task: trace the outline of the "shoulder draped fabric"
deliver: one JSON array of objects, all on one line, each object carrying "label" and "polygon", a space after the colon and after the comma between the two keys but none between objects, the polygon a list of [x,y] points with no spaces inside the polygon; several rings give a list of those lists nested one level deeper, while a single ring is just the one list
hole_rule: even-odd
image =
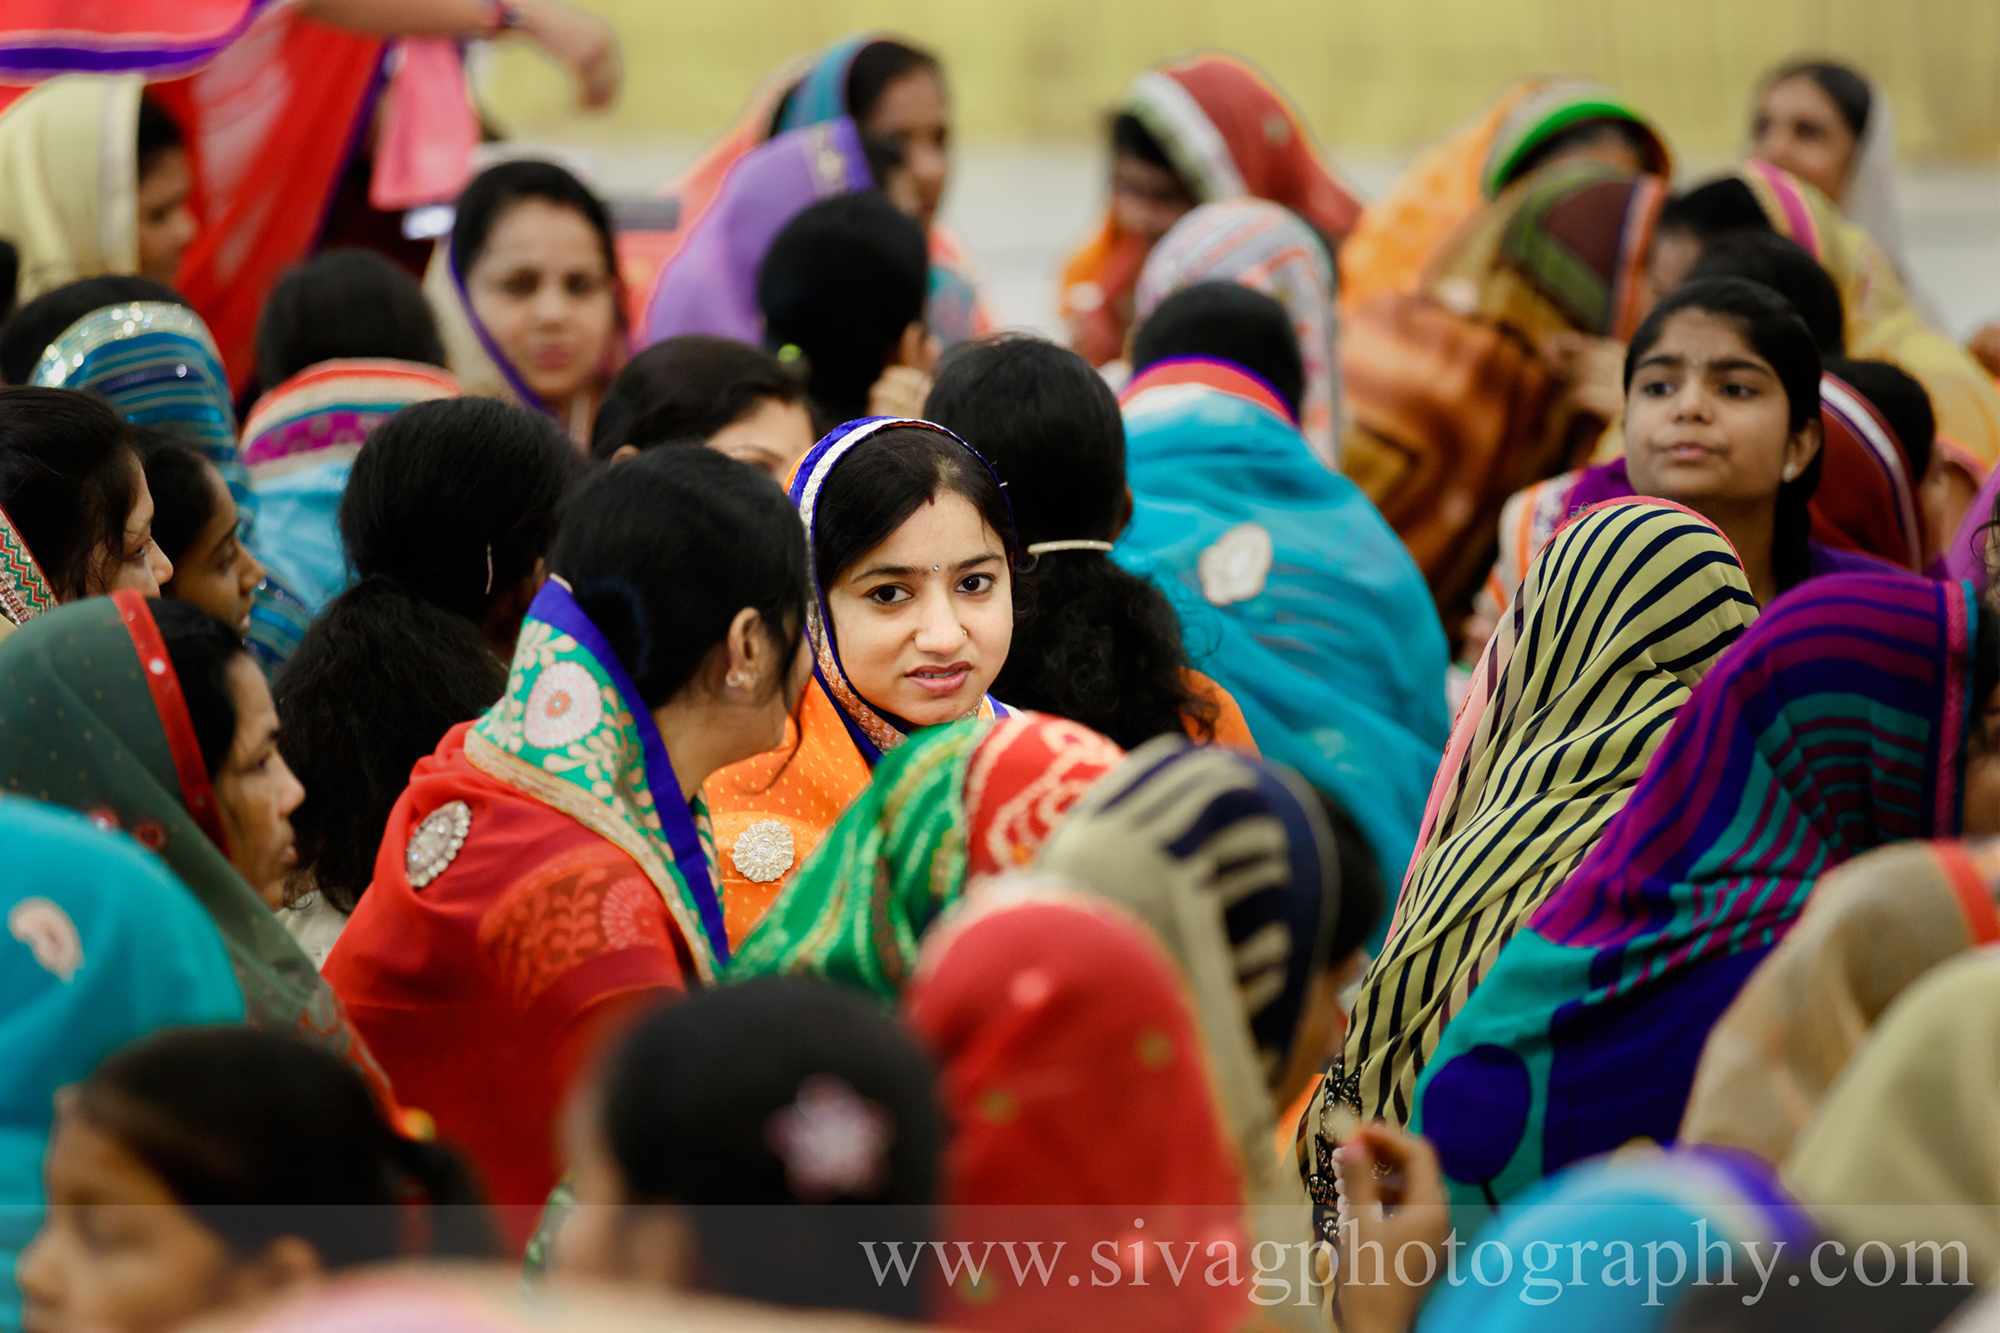
[{"label": "shoulder draped fabric", "polygon": [[[1529,1267],[1541,1253],[1567,1257],[1556,1269],[1554,1298],[1562,1327],[1644,1333],[1672,1328],[1675,1306],[1702,1286],[1734,1273],[1745,1292],[1755,1290],[1758,1266],[1809,1253],[1822,1237],[1807,1211],[1784,1190],[1772,1169],[1742,1155],[1713,1149],[1641,1150],[1578,1164],[1537,1185],[1469,1243],[1528,1259],[1494,1282],[1440,1283],[1413,1326],[1415,1333],[1439,1333],[1476,1328],[1485,1333],[1527,1333],[1550,1326],[1549,1289]],[[1678,1271],[1665,1262],[1652,1269],[1649,1281],[1630,1282],[1631,1257],[1670,1255],[1690,1258]]]},{"label": "shoulder draped fabric", "polygon": [[506,693],[483,717],[449,732],[434,755],[419,762],[387,825],[373,878],[324,967],[396,1081],[478,1165],[516,1243],[524,1243],[558,1174],[553,1135],[564,1098],[593,1057],[601,1034],[634,1007],[715,979],[729,956],[704,805],[684,797],[657,726],[622,664],[559,578],[551,577],[532,604],[517,643]]},{"label": "shoulder draped fabric", "polygon": [[[169,302],[144,301],[118,304],[96,310],[69,327],[46,349],[31,376],[31,384],[95,392],[129,421],[176,435],[197,449],[220,472],[242,516],[254,531],[258,505],[238,447],[235,414],[227,377],[210,330],[193,308]],[[301,640],[312,612],[281,578],[267,576],[253,603],[249,641],[253,654],[268,673],[282,665]]]},{"label": "shoulder draped fabric", "polygon": [[1841,292],[1846,314],[1846,351],[1851,358],[1888,360],[1923,383],[1936,414],[1941,459],[1963,470],[1975,487],[2000,458],[2000,388],[1963,347],[1925,322],[1891,259],[1881,246],[1814,187],[1767,163],[1752,160],[1735,173],[1757,200],[1774,231],[1798,244],[1820,262]]},{"label": "shoulder draped fabric", "polygon": [[855,122],[844,117],[786,132],[748,153],[730,170],[710,208],[691,230],[676,256],[664,266],[644,316],[644,344],[683,334],[703,333],[755,344],[763,343],[763,321],[757,298],[758,271],[775,238],[792,219],[817,201],[872,187],[872,175]]},{"label": "shoulder draped fabric", "polygon": [[1900,839],[1951,835],[1960,828],[1977,610],[1967,588],[1898,576],[1823,577],[1777,600],[1696,688],[1625,806],[1590,854],[1507,945],[1420,1072],[1410,1125],[1437,1145],[1455,1206],[1508,1198],[1561,1166],[1641,1137],[1670,1141],[1680,1124],[1702,1043],[1753,970],[1790,931],[1818,879],[1855,855]]},{"label": "shoulder draped fabric", "polygon": [[1756,604],[1728,540],[1699,515],[1662,502],[1614,502],[1592,509],[1566,526],[1539,556],[1481,660],[1432,790],[1424,826],[1385,944],[1363,982],[1350,1023],[1341,1072],[1356,1080],[1363,1114],[1407,1120],[1417,1069],[1517,928],[1585,857],[1630,795],[1675,716],[1710,668],[1758,614]]},{"label": "shoulder draped fabric", "polygon": [[57,605],[57,599],[43,572],[5,511],[0,509],[0,639],[10,631]]},{"label": "shoulder draped fabric", "polygon": [[[1108,902],[1031,880],[971,899],[952,910],[927,939],[901,1009],[939,1064],[941,1099],[956,1128],[946,1161],[941,1237],[960,1243],[1057,1242],[1076,1257],[1124,1239],[1211,1263],[1216,1242],[1242,1253],[1247,1245],[1243,1165],[1219,1107],[1197,1020],[1204,994],[1175,969],[1143,924]],[[944,1323],[978,1329],[1059,1328],[1226,1330],[1240,1328],[1251,1313],[1244,1273],[1219,1281],[1163,1282],[1127,1265],[1130,1280],[1065,1286],[989,1269],[985,1280],[953,1284]],[[1163,1114],[1172,1116],[1172,1145],[1128,1131]]]},{"label": "shoulder draped fabric", "polygon": [[2000,505],[2000,468],[1995,468],[1988,476],[1966,514],[1956,534],[1950,539],[1933,571],[1948,579],[1970,581],[1981,594],[1985,593],[1989,585],[1990,526]]},{"label": "shoulder draped fabric", "polygon": [[1339,442],[1338,312],[1334,302],[1336,276],[1324,241],[1308,225],[1280,205],[1257,199],[1240,199],[1200,206],[1175,225],[1150,252],[1139,280],[1135,302],[1135,323],[1143,323],[1163,299],[1184,288],[1208,281],[1231,281],[1274,296],[1291,316],[1305,364],[1306,388],[1297,417],[1316,456],[1329,467],[1338,466]]},{"label": "shoulder draped fabric", "polygon": [[1341,463],[1407,543],[1441,607],[1454,619],[1489,565],[1490,537],[1502,503],[1515,491],[1582,461],[1606,424],[1560,395],[1538,347],[1549,335],[1567,331],[1624,341],[1636,329],[1644,292],[1644,265],[1667,187],[1661,177],[1622,176],[1600,165],[1574,164],[1537,172],[1513,185],[1457,234],[1427,271],[1420,293],[1387,295],[1353,310],[1342,348],[1342,373],[1351,415]]},{"label": "shoulder draped fabric", "polygon": [[807,973],[893,997],[912,970],[922,937],[941,913],[980,881],[1028,864],[1068,809],[1124,756],[1119,746],[1066,719],[1019,712],[999,724],[973,719],[925,730],[883,758],[866,790],[839,820],[743,943],[729,970],[730,981],[778,973]]},{"label": "shoulder draped fabric", "polygon": [[37,1230],[43,1199],[43,1165],[57,1091],[92,1075],[98,1063],[121,1047],[162,1027],[242,1022],[243,998],[216,929],[184,887],[147,850],[71,812],[15,798],[0,799],[0,837],[9,849],[7,874],[0,893],[0,1061],[8,1073],[0,1085],[0,1313],[0,1325],[21,1328],[20,1300],[14,1281],[16,1259]]},{"label": "shoulder draped fabric", "polygon": [[[842,666],[826,598],[825,571],[811,567],[812,588],[807,607],[806,634],[814,650],[814,671],[796,718],[779,749],[725,768],[707,786],[716,817],[719,846],[725,851],[723,891],[731,940],[740,943],[769,907],[790,872],[813,854],[835,821],[868,788],[871,772],[882,756],[907,740],[910,725],[875,710],[851,685]],[[805,526],[810,564],[819,493],[834,470],[884,431],[901,427],[934,431],[960,446],[990,472],[990,464],[962,439],[934,422],[881,416],[848,422],[826,435],[796,465],[789,491]],[[775,870],[761,866],[764,857],[738,856],[739,840],[754,830],[757,843],[775,839],[783,849]],[[1005,717],[1007,710],[988,696],[975,711],[983,718]]]},{"label": "shoulder draped fabric", "polygon": [[271,0],[122,0],[115,6],[78,6],[68,0],[14,0],[0,38],[0,83],[31,83],[65,74],[142,73],[154,79],[172,77],[202,65],[240,36]]},{"label": "shoulder draped fabric", "polygon": [[314,615],[349,585],[349,573],[338,525],[339,505],[359,449],[374,428],[405,405],[458,395],[456,380],[436,367],[399,360],[339,360],[317,363],[264,394],[249,413],[242,432],[242,455],[257,504],[258,522],[250,531],[251,545],[260,560]]},{"label": "shoulder draped fabric", "polygon": [[[1822,479],[1810,503],[1812,543],[1819,548],[1813,572],[1862,572],[1839,554],[1861,555],[1904,570],[1922,570],[1926,538],[1919,491],[1910,478],[1908,454],[1877,407],[1843,380],[1828,372],[1821,379]],[[1498,556],[1475,601],[1475,611],[1496,619],[1520,583],[1522,572],[1562,523],[1583,507],[1635,494],[1625,462],[1617,458],[1535,483],[1510,497],[1500,511]]]},{"label": "shoulder draped fabric", "polygon": [[1337,798],[1364,829],[1386,886],[1400,882],[1450,723],[1445,693],[1446,642],[1421,577],[1400,542],[1353,483],[1318,462],[1273,395],[1256,380],[1221,362],[1185,361],[1155,366],[1129,386],[1123,398],[1128,436],[1128,473],[1136,510],[1113,558],[1162,587],[1180,616],[1191,662],[1234,695],[1264,755],[1298,770],[1316,787]]},{"label": "shoulder draped fabric", "polygon": [[1930,970],[1959,955],[2000,941],[2000,916],[1994,901],[2000,890],[2000,843],[1908,842],[1869,853],[1834,871],[1814,890],[1796,927],[1754,973],[1707,1039],[1679,1133],[1680,1141],[1738,1148],[1776,1165],[1784,1160],[1895,1001]]},{"label": "shoulder draped fabric", "polygon": [[[846,88],[853,59],[879,35],[870,32],[842,40],[815,58],[791,60],[763,83],[733,128],[663,192],[675,205],[671,229],[628,231],[621,235],[619,249],[632,300],[632,326],[645,332],[642,346],[672,334],[653,332],[653,311],[676,319],[680,296],[664,303],[661,292],[664,277],[696,235],[708,230],[700,224],[725,195],[743,195],[745,186],[735,179],[739,167],[769,144],[811,127],[823,128],[847,118]],[[994,326],[962,246],[948,227],[934,222],[929,235],[931,266],[927,324],[945,346],[993,331]],[[770,240],[810,199],[779,215],[755,255],[760,259]],[[859,168],[849,189],[864,190],[874,187],[873,173],[858,151]],[[768,205],[739,206],[738,212],[761,231]],[[757,343],[761,337],[722,330],[675,328],[670,332],[713,331]],[[754,289],[756,259],[750,262],[748,286]],[[750,247],[727,246],[740,257]]]},{"label": "shoulder draped fabric", "polygon": [[137,124],[143,84],[140,78],[72,76],[44,82],[0,109],[0,233],[18,250],[17,302],[21,304],[81,277],[137,273]]},{"label": "shoulder draped fabric", "polygon": [[[1143,920],[1163,943],[1200,1001],[1196,1011],[1215,1088],[1244,1171],[1258,1237],[1294,1244],[1311,1224],[1306,1195],[1273,1154],[1277,1083],[1293,1053],[1315,960],[1337,925],[1340,897],[1337,852],[1317,799],[1295,775],[1251,756],[1164,736],[1135,751],[1082,798],[1044,846],[1035,870],[1117,903]],[[1307,1319],[1312,1311],[1299,1307],[1285,1320]]]},{"label": "shoulder draped fabric", "polygon": [[1897,999],[1782,1165],[1781,1179],[1794,1196],[1811,1202],[1815,1218],[1826,1230],[1854,1242],[1880,1241],[1900,1254],[1912,1243],[1956,1242],[1970,1258],[1965,1277],[1984,1287],[2000,1278],[2000,1134],[1995,1133],[1995,1108],[2000,1101],[2000,952],[1984,947],[1937,966]]},{"label": "shoulder draped fabric", "polygon": [[60,606],[13,633],[0,653],[0,731],[11,743],[0,748],[0,790],[80,810],[103,827],[121,829],[157,855],[192,892],[224,939],[250,1022],[264,1028],[299,1031],[342,1053],[384,1088],[379,1072],[349,1025],[334,995],[265,904],[229,862],[215,795],[178,682],[145,600],[128,591]]},{"label": "shoulder draped fabric", "polygon": [[[1246,64],[1226,55],[1208,54],[1142,73],[1117,109],[1137,118],[1165,151],[1197,205],[1243,198],[1263,198],[1292,210],[1331,244],[1351,231],[1361,211],[1354,193],[1327,167],[1298,116],[1280,92]],[[1093,238],[1069,258],[1062,276],[1061,312],[1070,332],[1070,345],[1095,366],[1120,358],[1132,320],[1135,289],[1152,242],[1121,230],[1109,209]]]}]

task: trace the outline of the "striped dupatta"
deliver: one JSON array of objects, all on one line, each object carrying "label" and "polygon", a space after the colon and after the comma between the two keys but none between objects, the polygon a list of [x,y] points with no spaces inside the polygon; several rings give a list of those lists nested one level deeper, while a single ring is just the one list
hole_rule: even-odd
[{"label": "striped dupatta", "polygon": [[1409,1119],[1411,1091],[1430,1051],[1513,933],[1582,861],[1631,794],[1673,720],[1707,672],[1757,615],[1757,607],[1728,540],[1699,515],[1662,501],[1614,502],[1590,510],[1564,528],[1540,555],[1485,653],[1435,785],[1388,940],[1364,981],[1342,1063],[1366,1115]]},{"label": "striped dupatta", "polygon": [[1499,955],[1485,981],[1446,1031],[1416,1086],[1411,1124],[1437,1144],[1455,1204],[1493,1203],[1566,1164],[1645,1136],[1666,1141],[1675,1136],[1705,1038],[1756,966],[1791,929],[1820,876],[1853,856],[1893,841],[1954,834],[1959,827],[1978,612],[1967,587],[1893,576],[1824,577],[1778,600],[1697,688],[1625,806],[1588,857]]}]

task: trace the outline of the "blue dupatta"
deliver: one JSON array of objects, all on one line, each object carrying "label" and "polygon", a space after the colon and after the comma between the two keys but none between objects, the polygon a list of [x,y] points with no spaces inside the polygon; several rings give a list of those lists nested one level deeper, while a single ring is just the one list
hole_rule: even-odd
[{"label": "blue dupatta", "polygon": [[1134,519],[1117,544],[1114,559],[1162,587],[1180,615],[1190,659],[1236,698],[1262,751],[1340,801],[1365,831],[1389,893],[1402,881],[1449,730],[1446,640],[1422,576],[1392,529],[1351,481],[1320,463],[1274,394],[1255,377],[1217,360],[1163,362],[1137,378],[1124,395]]}]

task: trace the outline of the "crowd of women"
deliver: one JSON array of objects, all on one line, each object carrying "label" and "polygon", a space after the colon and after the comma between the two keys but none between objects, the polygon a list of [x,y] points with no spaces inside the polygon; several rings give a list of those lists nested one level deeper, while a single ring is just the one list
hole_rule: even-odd
[{"label": "crowd of women", "polygon": [[1106,216],[1060,275],[1069,345],[994,328],[971,258],[942,222],[954,112],[944,56],[872,34],[776,73],[732,132],[654,199],[609,200],[557,162],[509,156],[474,174],[460,42],[529,39],[574,69],[586,102],[616,95],[620,53],[604,25],[553,0],[148,0],[113,22],[32,0],[0,39],[0,665],[0,1323],[36,1330],[612,1327],[869,1319],[995,1328],[1589,1328],[1984,1327],[1976,1289],[1998,1278],[2000,953],[2000,640],[1986,540],[2000,494],[2000,368],[1938,330],[1899,253],[1886,101],[1845,65],[1788,63],[1750,92],[1746,160],[1713,180],[1675,181],[1668,133],[1603,86],[1527,81],[1369,202],[1346,186],[1278,89],[1236,58],[1204,54],[1140,74],[1109,117]]}]

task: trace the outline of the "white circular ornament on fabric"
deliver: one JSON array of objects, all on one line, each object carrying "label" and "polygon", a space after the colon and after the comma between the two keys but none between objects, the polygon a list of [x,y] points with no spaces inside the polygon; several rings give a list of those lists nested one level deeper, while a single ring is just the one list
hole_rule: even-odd
[{"label": "white circular ornament on fabric", "polygon": [[1203,596],[1210,604],[1220,607],[1248,600],[1260,594],[1266,585],[1274,560],[1274,543],[1267,529],[1253,522],[1245,522],[1229,529],[1198,557],[1197,571]]},{"label": "white circular ornament on fabric", "polygon": [[452,801],[432,812],[415,829],[406,845],[405,860],[406,877],[413,889],[422,889],[442,875],[462,849],[472,823],[470,807],[465,801]]},{"label": "white circular ornament on fabric", "polygon": [[526,707],[524,733],[529,744],[541,749],[562,749],[589,734],[602,722],[603,710],[598,683],[584,667],[574,661],[556,662],[542,673],[531,690]]},{"label": "white circular ornament on fabric", "polygon": [[751,825],[737,838],[731,853],[734,864],[745,879],[755,883],[772,883],[783,877],[792,868],[796,853],[795,842],[791,829],[780,820],[766,819]]}]

